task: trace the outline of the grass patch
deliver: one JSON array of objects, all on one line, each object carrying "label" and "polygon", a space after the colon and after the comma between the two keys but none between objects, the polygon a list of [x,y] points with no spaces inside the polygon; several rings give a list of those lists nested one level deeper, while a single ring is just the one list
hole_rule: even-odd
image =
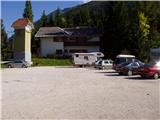
[{"label": "grass patch", "polygon": [[1,63],[0,68],[7,68],[7,64],[2,64]]},{"label": "grass patch", "polygon": [[69,59],[62,59],[48,58],[32,58],[33,64],[32,66],[71,66],[72,64],[71,60]]}]

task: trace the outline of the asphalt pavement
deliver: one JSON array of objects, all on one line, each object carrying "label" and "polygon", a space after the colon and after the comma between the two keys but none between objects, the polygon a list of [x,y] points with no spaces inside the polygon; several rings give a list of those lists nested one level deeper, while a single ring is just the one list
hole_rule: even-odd
[{"label": "asphalt pavement", "polygon": [[30,68],[7,68],[1,69],[2,83],[2,101],[1,99],[2,107],[2,119],[17,119],[15,120],[30,119],[34,120],[41,119],[96,119],[104,119],[113,120],[117,119],[122,120],[126,119],[131,120],[153,120],[160,119],[159,108],[160,108],[159,101],[159,80],[149,79],[143,79],[138,76],[120,76],[112,70],[98,70],[91,68],[84,68],[62,67],[32,67]]}]

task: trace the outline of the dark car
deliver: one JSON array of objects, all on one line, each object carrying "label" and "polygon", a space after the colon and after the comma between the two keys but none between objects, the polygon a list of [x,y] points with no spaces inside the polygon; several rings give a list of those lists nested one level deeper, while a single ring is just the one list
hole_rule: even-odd
[{"label": "dark car", "polygon": [[138,62],[131,62],[128,64],[122,67],[121,68],[120,70],[121,74],[128,75],[129,76],[138,74],[137,71],[138,68],[144,65],[145,64],[140,61],[136,61]]},{"label": "dark car", "polygon": [[115,68],[116,72],[118,72],[121,76],[123,74],[122,71],[123,67],[131,63],[131,61],[126,61],[128,62],[124,62],[120,64],[116,65],[116,70]]},{"label": "dark car", "polygon": [[146,64],[138,69],[137,68],[137,72],[140,76],[141,74],[141,77],[146,78],[151,78],[158,79],[160,76],[160,61],[158,62],[151,62],[147,64]]},{"label": "dark car", "polygon": [[15,68],[19,67],[26,68],[29,66],[29,63],[25,61],[21,60],[18,60],[10,62],[7,64],[8,68],[12,68],[17,67]]},{"label": "dark car", "polygon": [[117,55],[117,56],[113,63],[112,69],[116,70],[119,64],[126,62],[131,62],[135,60],[135,56],[131,55],[124,55],[120,54],[122,55]]}]

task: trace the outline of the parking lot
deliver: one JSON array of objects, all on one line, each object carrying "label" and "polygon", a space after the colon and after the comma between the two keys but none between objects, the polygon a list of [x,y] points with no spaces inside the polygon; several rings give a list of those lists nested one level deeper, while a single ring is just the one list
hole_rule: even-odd
[{"label": "parking lot", "polygon": [[2,118],[5,119],[58,119],[110,119],[108,120],[117,119],[144,119],[151,120],[160,119],[159,108],[160,108],[159,101],[159,80],[149,79],[143,79],[138,76],[120,76],[112,70],[98,70],[91,68],[84,68],[62,67],[32,67],[28,68],[6,68],[1,70],[2,74]]}]

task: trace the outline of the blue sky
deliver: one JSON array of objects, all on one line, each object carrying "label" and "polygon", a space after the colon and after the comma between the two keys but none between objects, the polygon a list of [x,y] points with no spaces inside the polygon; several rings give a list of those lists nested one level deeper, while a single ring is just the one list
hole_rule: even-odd
[{"label": "blue sky", "polygon": [[[12,23],[17,19],[20,18],[22,18],[23,13],[25,5],[25,1],[3,1],[5,0],[1,1],[1,18],[2,18],[4,23],[5,29],[7,32],[8,36],[11,36],[13,32],[13,28],[11,28]],[[71,7],[82,4],[88,0],[76,1],[65,1],[67,0],[61,1],[34,1],[36,0],[32,1],[32,9],[34,16],[34,21],[38,20],[40,17],[43,10],[45,10],[45,13],[48,14],[53,11],[57,9],[57,7],[58,7],[62,9]]]}]

